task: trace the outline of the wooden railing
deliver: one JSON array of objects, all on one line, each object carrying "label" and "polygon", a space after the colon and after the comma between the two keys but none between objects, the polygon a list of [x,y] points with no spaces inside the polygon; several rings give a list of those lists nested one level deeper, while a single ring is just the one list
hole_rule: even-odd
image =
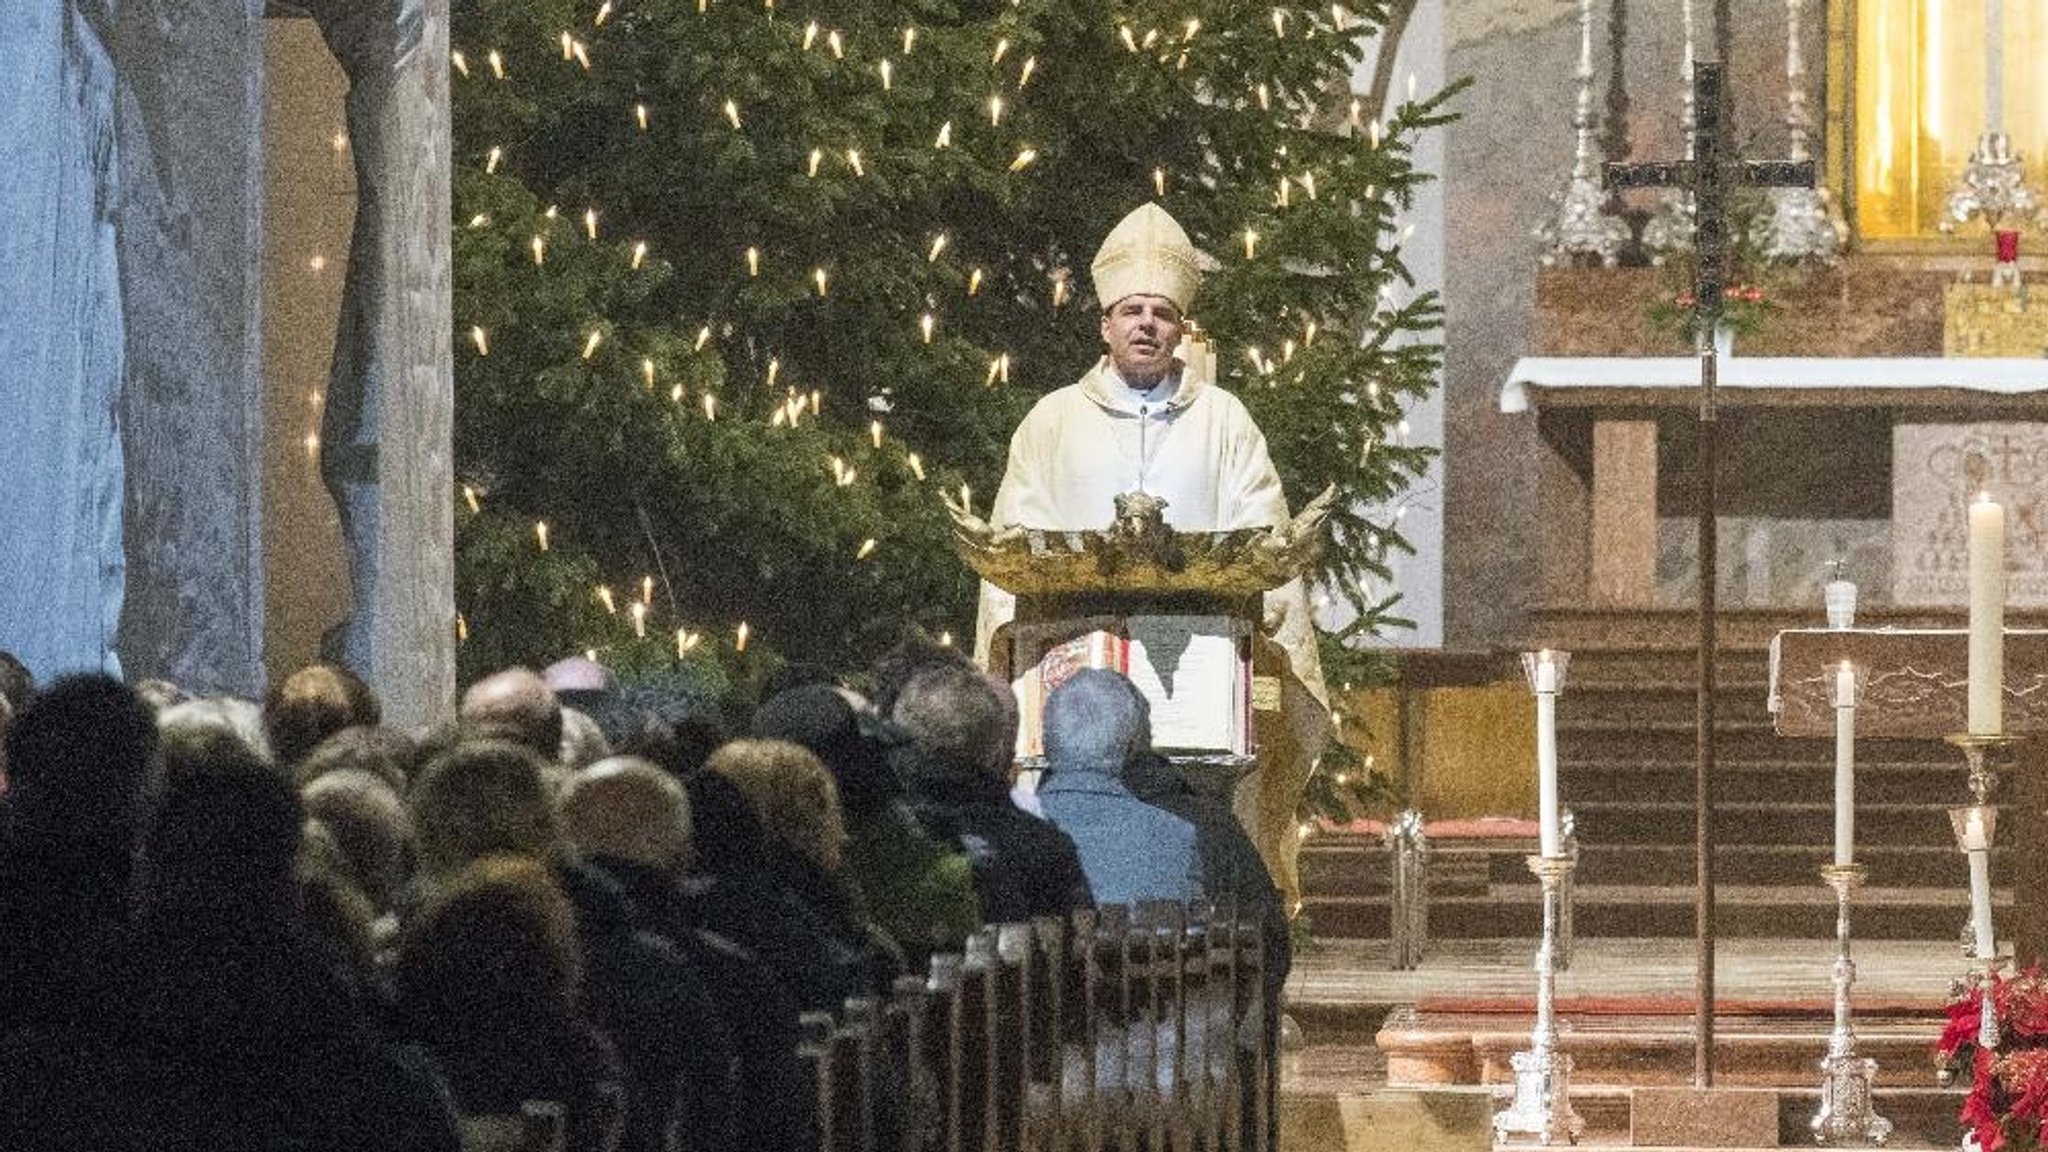
[{"label": "wooden railing", "polygon": [[1276,1146],[1275,1100],[1277,1009],[1264,974],[1258,926],[1205,906],[1148,903],[1020,924],[992,925],[971,937],[962,953],[934,956],[928,977],[900,979],[886,1001],[850,1000],[841,1014],[807,1014],[802,1054],[815,1082],[820,1152],[1164,1152],[1175,1150],[1268,1152]]}]

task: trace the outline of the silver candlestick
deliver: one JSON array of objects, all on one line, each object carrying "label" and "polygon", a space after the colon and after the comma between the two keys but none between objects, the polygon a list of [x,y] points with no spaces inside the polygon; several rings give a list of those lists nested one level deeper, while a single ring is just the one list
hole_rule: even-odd
[{"label": "silver candlestick", "polygon": [[1996,787],[1999,771],[2009,766],[2018,738],[2004,734],[1988,735],[1958,733],[1944,737],[1945,742],[1963,752],[1968,770],[1968,786],[1976,803],[1982,805],[1989,803],[1989,795]]},{"label": "silver candlestick", "polygon": [[[1823,192],[1816,187],[1774,187],[1769,190],[1770,213],[1755,221],[1753,237],[1768,258],[1787,261],[1810,260],[1832,262],[1840,252],[1844,229],[1831,210]],[[1809,138],[1813,119],[1808,107],[1800,32],[1804,0],[1786,0],[1788,35],[1786,70],[1788,89],[1785,122],[1788,134],[1788,158],[1793,161],[1810,160]]]},{"label": "silver candlestick", "polygon": [[1592,262],[1613,266],[1628,236],[1626,227],[1606,211],[1606,197],[1596,171],[1593,101],[1592,28],[1592,0],[1578,0],[1580,47],[1576,76],[1574,162],[1566,188],[1552,196],[1557,210],[1540,224],[1534,233],[1543,246],[1541,262],[1546,265]]},{"label": "silver candlestick", "polygon": [[1820,1061],[1823,1074],[1821,1105],[1810,1126],[1818,1144],[1842,1146],[1884,1145],[1893,1129],[1892,1123],[1875,1112],[1872,1096],[1877,1061],[1856,1055],[1856,1040],[1851,1023],[1850,992],[1856,975],[1851,953],[1850,912],[1852,893],[1866,881],[1866,870],[1862,865],[1828,865],[1821,867],[1821,876],[1837,895],[1837,955],[1833,968],[1834,1022],[1826,1056]]},{"label": "silver candlestick", "polygon": [[1516,1090],[1509,1106],[1494,1116],[1495,1139],[1503,1142],[1516,1136],[1531,1137],[1539,1144],[1576,1143],[1586,1128],[1583,1119],[1574,1111],[1568,1091],[1573,1058],[1559,1049],[1555,1015],[1556,946],[1562,886],[1576,866],[1572,856],[1527,856],[1528,867],[1541,883],[1543,903],[1543,935],[1534,960],[1538,979],[1537,1017],[1528,1050],[1517,1052],[1511,1058]]}]

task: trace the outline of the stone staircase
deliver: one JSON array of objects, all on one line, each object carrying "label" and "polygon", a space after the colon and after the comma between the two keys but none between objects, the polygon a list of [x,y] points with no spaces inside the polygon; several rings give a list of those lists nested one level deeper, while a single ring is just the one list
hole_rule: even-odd
[{"label": "stone staircase", "polygon": [[[1572,652],[1567,689],[1559,703],[1560,791],[1576,818],[1581,853],[1575,905],[1576,933],[1583,936],[1691,936],[1694,931],[1694,683],[1696,658],[1689,612],[1540,612],[1531,630],[1545,643]],[[1767,709],[1767,641],[1781,628],[1811,626],[1810,618],[1789,613],[1739,612],[1723,615],[1717,652],[1716,929],[1734,936],[1831,936],[1835,902],[1816,871],[1829,858],[1833,823],[1833,741],[1778,737]],[[1857,901],[1854,932],[1862,939],[1946,939],[1957,937],[1967,917],[1967,864],[1954,845],[1944,809],[1968,800],[1961,756],[1940,741],[1863,741],[1858,746],[1857,854],[1871,874]],[[1502,854],[1432,874],[1430,933],[1436,938],[1532,936],[1539,932],[1538,889],[1518,856]],[[1316,934],[1373,936],[1387,932],[1385,851],[1372,837],[1320,835],[1305,845],[1302,865],[1307,913]],[[1954,621],[1898,614],[1865,624],[1954,625]],[[2010,882],[2010,846],[1994,855],[1994,880]]]}]

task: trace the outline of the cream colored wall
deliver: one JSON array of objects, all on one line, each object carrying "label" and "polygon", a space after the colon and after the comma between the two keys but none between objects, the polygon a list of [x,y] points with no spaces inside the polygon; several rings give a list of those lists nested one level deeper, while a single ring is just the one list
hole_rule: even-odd
[{"label": "cream colored wall", "polygon": [[317,435],[333,347],[355,205],[355,182],[344,129],[345,78],[310,19],[276,18],[266,21],[265,178],[263,283],[264,421],[264,564],[266,573],[265,662],[271,681],[318,659],[320,636],[346,614],[349,591],[337,512],[320,478],[308,435]]},{"label": "cream colored wall", "polygon": [[1499,815],[1534,816],[1536,804],[1533,700],[1519,679],[1485,686],[1409,690],[1405,733],[1401,716],[1401,688],[1354,692],[1341,698],[1342,738],[1382,771],[1406,783],[1415,806],[1431,820]]}]

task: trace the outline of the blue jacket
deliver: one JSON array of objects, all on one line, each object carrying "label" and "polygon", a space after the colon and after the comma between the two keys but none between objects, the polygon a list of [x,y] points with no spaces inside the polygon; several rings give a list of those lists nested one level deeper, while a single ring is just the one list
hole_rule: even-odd
[{"label": "blue jacket", "polygon": [[1196,827],[1192,822],[1138,798],[1115,775],[1089,767],[1062,767],[1045,774],[1037,793],[1045,818],[1072,839],[1079,852],[1084,873],[1098,906],[1147,900],[1196,901],[1205,898]]}]

